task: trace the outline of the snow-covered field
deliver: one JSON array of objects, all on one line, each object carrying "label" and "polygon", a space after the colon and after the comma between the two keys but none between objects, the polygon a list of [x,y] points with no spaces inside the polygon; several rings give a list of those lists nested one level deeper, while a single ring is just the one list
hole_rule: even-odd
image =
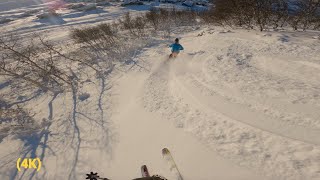
[{"label": "snow-covered field", "polygon": [[[320,180],[320,45],[319,32],[292,32],[288,31],[270,32],[247,31],[242,29],[227,30],[220,27],[209,27],[205,26],[178,35],[185,49],[176,59],[168,60],[170,40],[158,40],[144,48],[132,58],[140,64],[117,66],[106,82],[97,80],[90,71],[85,77],[86,81],[81,82],[79,96],[75,98],[71,92],[66,92],[55,97],[18,88],[16,93],[8,97],[10,83],[0,78],[0,92],[11,104],[18,103],[35,113],[35,117],[45,128],[36,134],[24,134],[4,136],[8,132],[0,132],[0,179],[85,179],[85,174],[91,171],[99,172],[100,176],[118,180],[132,179],[140,176],[140,166],[146,164],[152,174],[159,174],[173,180],[174,179],[161,155],[161,150],[164,146],[170,149],[185,180],[255,180],[259,179],[280,180]],[[128,11],[138,13],[143,12],[148,6],[135,7],[106,6],[93,11],[83,12],[66,9],[58,10],[61,16],[51,19],[39,20],[34,15],[21,18],[20,14],[33,9],[44,8],[42,4],[25,9],[12,9],[0,12],[1,16],[17,19],[0,27],[0,32],[7,33],[13,32],[27,36],[34,32],[46,32],[49,39],[64,42],[68,37],[69,29],[114,20]],[[16,160],[20,157],[39,157],[44,160],[42,168],[39,172],[28,170],[19,172],[16,168]],[[0,122],[0,128],[6,124]]]},{"label": "snow-covered field", "polygon": [[[64,7],[55,11],[59,16],[41,19],[37,18],[38,15],[47,13],[51,6],[52,2],[48,0],[49,3],[43,3],[48,1],[40,1],[41,3],[35,3],[35,1],[30,0],[29,3],[23,2],[29,5],[25,7],[18,6],[22,3],[18,1],[14,2],[3,2],[3,9],[0,9],[0,33],[8,34],[9,33],[16,33],[20,35],[27,36],[31,35],[34,33],[45,33],[49,32],[51,34],[50,39],[59,40],[65,40],[67,37],[70,29],[75,28],[98,24],[102,22],[110,22],[118,18],[128,12],[132,14],[141,14],[152,8],[157,8],[170,9],[174,8],[178,10],[184,10],[188,8],[180,4],[176,4],[147,2],[143,5],[135,5],[122,7],[120,3],[114,2],[103,5],[96,6],[96,9],[88,11],[83,9],[89,8],[96,5],[93,3],[87,3],[85,7],[78,9],[74,9],[66,8],[68,4],[64,4]],[[206,8],[202,6],[195,6],[194,9],[202,10]],[[10,7],[16,5],[16,8]],[[10,3],[10,6],[6,5]]]}]

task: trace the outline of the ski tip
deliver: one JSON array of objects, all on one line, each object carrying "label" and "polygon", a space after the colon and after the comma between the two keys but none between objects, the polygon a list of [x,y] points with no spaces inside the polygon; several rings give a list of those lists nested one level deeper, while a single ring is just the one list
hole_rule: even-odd
[{"label": "ski tip", "polygon": [[147,172],[148,172],[148,169],[146,165],[142,165],[141,168],[142,171]]},{"label": "ski tip", "polygon": [[168,154],[169,152],[170,151],[166,148],[163,148],[162,150],[162,154]]},{"label": "ski tip", "polygon": [[141,171],[142,177],[150,177],[150,175],[148,169],[146,165],[142,165],[141,167]]}]

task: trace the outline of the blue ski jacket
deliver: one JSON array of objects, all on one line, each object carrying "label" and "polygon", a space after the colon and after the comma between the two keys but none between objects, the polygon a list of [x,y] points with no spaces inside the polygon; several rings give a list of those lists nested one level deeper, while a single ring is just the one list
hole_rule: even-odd
[{"label": "blue ski jacket", "polygon": [[178,53],[181,51],[179,50],[184,50],[184,49],[180,44],[174,43],[175,44],[171,44],[169,47],[173,48],[170,50],[173,52],[177,52]]}]

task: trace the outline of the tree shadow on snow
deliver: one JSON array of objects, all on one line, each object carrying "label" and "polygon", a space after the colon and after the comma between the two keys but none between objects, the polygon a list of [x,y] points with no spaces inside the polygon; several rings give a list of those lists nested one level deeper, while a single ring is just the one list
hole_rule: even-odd
[{"label": "tree shadow on snow", "polygon": [[289,42],[290,41],[290,37],[288,35],[282,34],[279,38],[278,40],[284,43]]},{"label": "tree shadow on snow", "polygon": [[[48,150],[49,151],[54,155],[55,155],[55,153],[53,149],[48,145],[48,141],[51,133],[50,129],[51,123],[45,123],[47,124],[43,124],[40,132],[33,132],[26,134],[21,134],[16,137],[21,140],[23,142],[24,146],[22,151],[19,157],[22,159],[27,158],[39,158],[42,163],[45,157]],[[33,179],[36,174],[36,169],[32,170],[28,169],[24,169],[21,175],[17,174],[20,172],[15,168],[11,171],[10,179],[21,179],[19,180],[26,179]],[[55,94],[52,98],[50,102],[48,104],[49,111],[48,120],[51,121],[53,117],[53,108],[52,104],[58,95],[59,94]],[[46,168],[44,164],[43,164],[41,168],[45,173],[46,169]],[[29,177],[25,177],[25,176],[27,172],[30,173]],[[44,172],[43,177],[45,177],[46,173],[45,174]]]},{"label": "tree shadow on snow", "polygon": [[[89,18],[85,20],[81,18],[77,19],[76,18],[76,16],[78,16],[83,13],[80,13],[76,15],[62,15],[58,18],[57,19],[53,19],[53,21],[49,21],[48,19],[40,20],[38,19],[33,22],[38,22],[41,24],[36,24],[32,26],[28,27],[15,28],[15,29],[5,32],[4,35],[7,34],[15,33],[19,32],[19,34],[23,35],[25,34],[32,33],[35,31],[39,32],[41,31],[52,30],[56,28],[73,27],[75,27],[79,25],[84,25],[91,24],[103,21],[112,20],[116,17],[118,17],[122,15],[124,13],[120,12],[104,13],[107,11],[101,10],[94,10],[90,11],[86,11],[84,15],[89,13],[90,14],[98,14],[98,16],[96,17],[90,17],[89,15]],[[64,21],[63,17],[64,18],[74,18],[75,20],[69,21],[71,22]]]},{"label": "tree shadow on snow", "polygon": [[146,11],[151,9],[151,6],[149,5],[127,5],[129,6],[124,6],[125,8],[131,11],[133,10],[136,11]]},{"label": "tree shadow on snow", "polygon": [[85,16],[94,14],[98,14],[107,13],[107,11],[103,9],[99,9],[101,8],[93,10],[87,11],[74,11],[64,15],[61,15],[61,18],[77,18]]},{"label": "tree shadow on snow", "polygon": [[38,22],[42,24],[38,26],[44,25],[46,26],[49,25],[61,25],[66,23],[66,21],[64,21],[64,19],[60,16],[49,16],[49,17],[41,19],[35,20],[35,22]]},{"label": "tree shadow on snow", "polygon": [[[50,169],[46,169],[45,159],[50,153],[50,156],[57,156],[57,151],[61,151],[55,146],[60,146],[66,148],[66,158],[63,164],[67,172],[65,175],[58,175],[70,180],[78,179],[78,174],[84,174],[88,172],[79,172],[78,169],[79,164],[87,164],[84,159],[82,163],[79,159],[79,155],[83,147],[94,143],[99,144],[99,147],[103,145],[103,149],[108,151],[109,155],[112,155],[112,151],[113,135],[110,129],[110,122],[106,120],[107,116],[105,110],[103,96],[111,87],[107,84],[105,76],[99,77],[100,85],[99,84],[100,90],[96,104],[100,113],[99,118],[92,118],[86,108],[80,109],[78,100],[78,86],[76,82],[72,86],[72,110],[70,113],[70,118],[64,119],[57,122],[62,126],[67,126],[65,136],[60,132],[56,132],[51,130],[52,123],[57,123],[54,117],[54,108],[53,103],[60,94],[53,95],[48,103],[48,114],[47,121],[40,125],[40,130],[23,134],[19,134],[16,138],[23,142],[23,147],[18,156],[22,159],[25,158],[39,158],[43,163],[40,174],[36,170],[26,169],[19,172],[16,168],[11,166],[11,163],[16,161],[17,157],[13,154],[17,153],[17,152],[7,155],[4,162],[8,162],[0,165],[0,169],[4,169],[5,165],[8,169],[7,173],[10,179],[43,179],[47,178],[47,171]],[[95,126],[91,128],[96,128],[100,130],[99,139],[92,142],[85,137],[86,132],[83,132],[85,128],[82,121],[86,121]],[[69,142],[68,147],[64,147],[64,144],[58,140],[54,139],[50,140],[56,134],[60,134],[59,138]],[[53,146],[52,141],[60,143]]]}]

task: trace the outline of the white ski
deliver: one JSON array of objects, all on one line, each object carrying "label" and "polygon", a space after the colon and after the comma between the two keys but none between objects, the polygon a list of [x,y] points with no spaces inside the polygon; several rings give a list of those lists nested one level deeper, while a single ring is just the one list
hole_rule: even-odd
[{"label": "white ski", "polygon": [[175,175],[177,180],[183,180],[182,176],[181,175],[173,158],[170,152],[167,148],[163,148],[165,149],[162,149],[162,154],[164,158],[167,162],[169,166],[170,171]]}]

